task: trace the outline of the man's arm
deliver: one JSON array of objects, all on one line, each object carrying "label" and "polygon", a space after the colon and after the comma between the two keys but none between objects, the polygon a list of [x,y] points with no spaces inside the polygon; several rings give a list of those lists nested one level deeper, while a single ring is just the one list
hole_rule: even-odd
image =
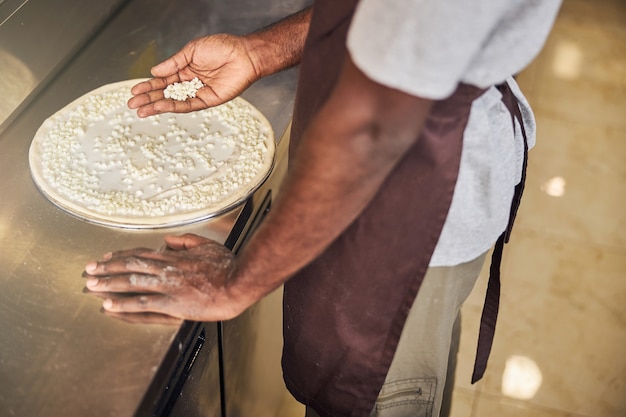
[{"label": "man's arm", "polygon": [[242,287],[246,293],[252,288],[263,295],[280,285],[294,273],[318,256],[364,209],[376,193],[386,177],[417,138],[430,108],[431,102],[385,87],[370,80],[348,59],[337,86],[328,101],[311,124],[294,159],[290,174],[269,216],[240,253],[233,282],[246,282]]},{"label": "man's arm", "polygon": [[[208,321],[229,319],[241,313],[249,306],[282,284],[297,271],[316,257],[354,220],[374,196],[388,174],[417,139],[432,102],[378,84],[370,80],[348,60],[333,92],[307,131],[292,165],[289,175],[270,213],[236,258],[213,242],[204,242],[193,236],[171,237],[166,240],[172,251],[124,251],[107,256],[105,261],[88,265],[86,270],[90,277],[86,285],[93,291],[150,292],[154,295],[111,300],[104,303],[104,309],[114,313],[157,312],[177,317]],[[150,281],[129,278],[130,274],[162,277],[149,287],[137,287],[137,283]]]},{"label": "man's arm", "polygon": [[309,7],[282,20],[260,31],[252,33],[243,37],[243,41],[257,74],[258,78],[264,77],[294,66],[300,62],[312,15],[312,8]]},{"label": "man's arm", "polygon": [[[142,117],[168,112],[190,112],[218,105],[230,100],[239,95],[257,80],[295,65],[299,63],[307,34],[312,12],[309,8],[290,16],[260,31],[243,36],[236,36],[228,34],[217,34],[195,39],[186,44],[181,50],[166,60],[152,68],[151,72],[154,77],[133,87],[132,92],[134,96],[128,102],[129,107],[137,110],[137,114]],[[169,100],[164,98],[163,90],[171,83],[190,80],[195,77],[199,78],[206,87],[199,90],[196,97],[183,101]]]}]

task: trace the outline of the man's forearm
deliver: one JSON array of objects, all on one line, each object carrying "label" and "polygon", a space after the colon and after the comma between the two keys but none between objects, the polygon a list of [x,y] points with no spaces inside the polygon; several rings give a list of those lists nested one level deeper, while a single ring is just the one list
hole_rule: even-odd
[{"label": "man's forearm", "polygon": [[287,180],[267,219],[240,253],[233,283],[239,281],[241,292],[253,299],[257,299],[278,286],[321,253],[361,212],[371,200],[391,170],[415,141],[430,107],[430,102],[376,85],[349,63],[331,97],[306,133]]},{"label": "man's forearm", "polygon": [[300,61],[309,26],[313,8],[309,7],[282,20],[260,31],[244,36],[243,40],[257,73],[262,77],[278,72],[298,64]]}]

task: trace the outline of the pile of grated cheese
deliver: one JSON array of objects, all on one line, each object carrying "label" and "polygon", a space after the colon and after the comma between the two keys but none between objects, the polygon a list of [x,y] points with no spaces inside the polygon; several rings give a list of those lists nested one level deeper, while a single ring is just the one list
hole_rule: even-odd
[{"label": "pile of grated cheese", "polygon": [[198,90],[205,86],[196,76],[190,81],[176,82],[167,86],[164,90],[164,98],[171,99],[179,101],[185,101],[190,98],[195,98]]}]

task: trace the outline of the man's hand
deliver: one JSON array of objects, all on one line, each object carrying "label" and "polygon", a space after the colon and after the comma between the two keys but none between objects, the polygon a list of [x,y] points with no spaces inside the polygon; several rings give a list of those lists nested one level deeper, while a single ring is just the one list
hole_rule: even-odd
[{"label": "man's hand", "polygon": [[[132,92],[133,96],[128,103],[130,109],[137,109],[137,114],[142,117],[168,112],[182,113],[199,110],[225,103],[239,95],[253,83],[261,78],[299,64],[311,17],[311,8],[307,8],[284,19],[260,31],[243,36],[220,34],[198,38],[188,43],[179,52],[160,64],[152,68],[154,78],[133,87]],[[171,83],[191,80],[197,76],[206,86],[198,91],[196,97],[183,101],[165,100],[163,91]]]},{"label": "man's hand", "polygon": [[[196,39],[188,43],[177,53],[151,70],[154,78],[136,85],[130,90],[134,96],[129,100],[128,105],[131,109],[137,109],[137,114],[141,117],[167,112],[184,113],[203,109],[224,103],[238,96],[261,76],[255,66],[246,44],[245,38],[226,34],[219,34]],[[192,80],[196,76],[207,86],[198,91],[196,97],[183,101],[165,99],[163,91],[171,83]]]},{"label": "man's hand", "polygon": [[174,318],[198,321],[211,321],[226,320],[237,316],[256,300],[248,293],[242,292],[232,279],[236,264],[234,254],[222,245],[214,241],[196,235],[188,234],[181,236],[169,236],[165,238],[166,246],[158,250],[140,248],[121,251],[105,255],[102,261],[89,263],[85,268],[86,286],[94,295],[104,298],[103,307],[106,312],[123,317],[127,313],[140,314],[146,317],[168,316]]}]

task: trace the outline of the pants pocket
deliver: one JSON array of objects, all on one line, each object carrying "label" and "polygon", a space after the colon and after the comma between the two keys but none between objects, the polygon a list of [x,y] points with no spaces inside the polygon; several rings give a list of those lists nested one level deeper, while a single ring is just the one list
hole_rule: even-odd
[{"label": "pants pocket", "polygon": [[437,384],[437,378],[434,377],[430,378],[416,378],[389,382],[384,384],[376,401],[374,409],[372,410],[371,417],[432,417],[434,403]]}]

